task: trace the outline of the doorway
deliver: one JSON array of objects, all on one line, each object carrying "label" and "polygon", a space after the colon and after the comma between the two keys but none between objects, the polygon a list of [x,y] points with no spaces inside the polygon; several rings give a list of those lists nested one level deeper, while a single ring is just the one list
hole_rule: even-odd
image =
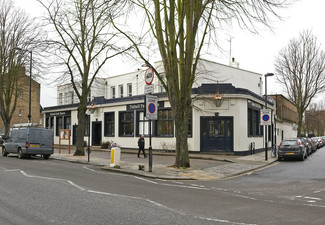
[{"label": "doorway", "polygon": [[200,130],[201,135],[200,140],[200,148],[202,152],[233,152],[233,117],[201,117],[200,120],[201,127]]},{"label": "doorway", "polygon": [[92,122],[92,146],[97,146],[101,145],[102,137],[102,122],[100,121],[94,121],[96,122]]}]

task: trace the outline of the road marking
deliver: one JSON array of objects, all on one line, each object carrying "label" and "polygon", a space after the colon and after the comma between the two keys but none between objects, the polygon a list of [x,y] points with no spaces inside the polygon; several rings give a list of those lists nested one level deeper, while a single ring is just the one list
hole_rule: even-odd
[{"label": "road marking", "polygon": [[225,223],[237,225],[257,225],[255,224],[251,224],[236,222],[232,222],[227,220],[213,219],[215,218],[200,217],[195,216],[193,217],[197,218],[210,221],[222,223]]},{"label": "road marking", "polygon": [[323,199],[314,197],[302,196],[296,196],[296,198],[301,198],[313,200],[319,200],[319,201]]},{"label": "road marking", "polygon": [[85,191],[86,189],[80,186],[69,180],[57,178],[47,177],[32,175],[27,174],[25,171],[18,169],[15,169],[11,170],[5,170],[5,172],[19,172],[26,177],[31,178],[43,179],[48,180],[61,181],[66,182],[76,188],[82,191]]},{"label": "road marking", "polygon": [[190,186],[197,187],[205,188],[205,186],[201,185],[194,184],[190,184],[192,185]]},{"label": "road marking", "polygon": [[158,182],[153,181],[146,179],[136,176],[131,176],[133,177],[140,180],[151,183],[156,184],[158,184]]},{"label": "road marking", "polygon": [[325,189],[321,189],[323,190],[314,191],[314,193],[319,193],[325,191]]}]

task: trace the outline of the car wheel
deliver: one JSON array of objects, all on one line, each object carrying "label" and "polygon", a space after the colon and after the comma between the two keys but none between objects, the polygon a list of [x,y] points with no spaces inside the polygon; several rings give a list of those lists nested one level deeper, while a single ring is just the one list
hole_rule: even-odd
[{"label": "car wheel", "polygon": [[8,154],[8,153],[5,148],[4,146],[2,149],[2,156],[6,157]]},{"label": "car wheel", "polygon": [[303,153],[300,159],[302,161],[306,160],[305,159],[305,155]]},{"label": "car wheel", "polygon": [[50,154],[44,154],[43,157],[45,160],[48,160],[50,156]]},{"label": "car wheel", "polygon": [[18,150],[18,157],[19,159],[23,159],[24,157],[24,153],[23,155],[22,150],[20,147]]},{"label": "car wheel", "polygon": [[278,156],[278,161],[281,161],[283,158],[284,157]]}]

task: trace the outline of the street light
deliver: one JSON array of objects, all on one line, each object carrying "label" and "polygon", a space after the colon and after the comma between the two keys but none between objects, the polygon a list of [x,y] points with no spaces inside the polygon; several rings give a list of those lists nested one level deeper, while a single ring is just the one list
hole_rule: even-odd
[{"label": "street light", "polygon": [[[267,77],[274,76],[274,74],[272,73],[268,73],[264,75],[265,77],[265,109],[267,109]],[[265,158],[266,162],[268,160],[267,147],[267,125],[265,125]]]},{"label": "street light", "polygon": [[16,50],[26,52],[26,51],[30,53],[30,70],[29,85],[29,107],[28,122],[29,124],[31,121],[31,89],[32,73],[32,50],[26,50],[19,47],[15,47],[12,49]]}]

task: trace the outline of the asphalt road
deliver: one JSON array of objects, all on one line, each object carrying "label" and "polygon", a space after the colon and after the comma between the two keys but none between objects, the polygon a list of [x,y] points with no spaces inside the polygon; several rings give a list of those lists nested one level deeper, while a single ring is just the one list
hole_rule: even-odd
[{"label": "asphalt road", "polygon": [[6,225],[17,224],[120,224],[238,224],[325,224],[325,163],[325,146],[303,162],[297,161],[282,161],[267,169],[254,172],[248,175],[227,180],[211,181],[172,181],[145,179],[140,177],[104,171],[97,167],[86,165],[38,158],[19,160],[16,156],[0,157],[0,224]]}]

